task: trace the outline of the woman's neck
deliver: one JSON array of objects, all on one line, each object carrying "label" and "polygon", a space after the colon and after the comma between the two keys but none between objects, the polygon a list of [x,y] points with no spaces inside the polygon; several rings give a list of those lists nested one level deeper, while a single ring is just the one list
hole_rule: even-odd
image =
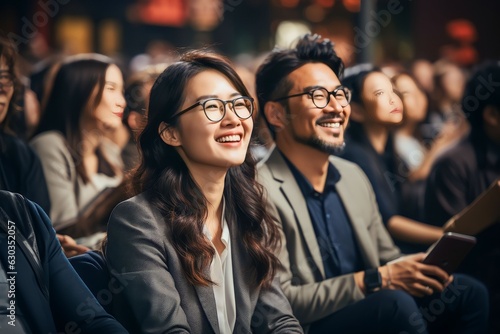
[{"label": "woman's neck", "polygon": [[388,138],[388,129],[383,125],[375,123],[365,123],[364,128],[366,134],[368,139],[376,152],[380,154],[384,152],[385,148]]},{"label": "woman's neck", "polygon": [[205,221],[205,227],[209,230],[212,240],[211,240],[219,254],[225,249],[225,247],[221,240],[222,234],[222,221],[223,197],[225,177],[228,170],[221,170],[215,171],[212,169],[209,171],[195,170],[191,169],[190,172],[195,181],[200,188],[207,201],[207,217]]}]

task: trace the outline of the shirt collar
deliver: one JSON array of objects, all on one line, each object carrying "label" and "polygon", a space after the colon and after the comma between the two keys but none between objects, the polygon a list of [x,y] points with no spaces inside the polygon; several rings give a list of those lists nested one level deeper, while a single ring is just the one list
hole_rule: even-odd
[{"label": "shirt collar", "polygon": [[[280,151],[282,156],[289,167],[300,188],[304,195],[312,194],[316,193],[316,192],[311,184],[307,179],[297,168],[293,163],[288,160],[284,154]],[[341,176],[340,172],[336,168],[330,161],[328,165],[327,176],[324,190],[335,189],[336,183],[340,180]]]}]

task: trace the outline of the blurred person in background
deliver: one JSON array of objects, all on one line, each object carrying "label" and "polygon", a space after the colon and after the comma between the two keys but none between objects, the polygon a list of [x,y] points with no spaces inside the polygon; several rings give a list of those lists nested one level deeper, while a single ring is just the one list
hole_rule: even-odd
[{"label": "blurred person in background", "polygon": [[147,114],[150,92],[154,82],[168,65],[166,64],[151,65],[140,71],[133,74],[127,81],[125,90],[126,108],[124,109],[123,122],[129,131],[129,140],[122,152],[122,156],[124,163],[124,171],[130,171],[138,164],[140,159],[137,144],[138,139],[147,121]]},{"label": "blurred person in background", "polygon": [[395,149],[393,130],[403,121],[403,104],[390,79],[377,68],[363,68],[359,66],[346,69],[347,74],[341,82],[352,91],[351,111],[352,110],[350,127],[346,130],[346,147],[340,156],[359,165],[367,175],[373,187],[383,221],[389,231],[404,252],[410,252],[423,251],[442,236],[442,229],[431,225],[421,223],[405,216],[405,201],[409,198],[414,198],[407,194],[415,190],[408,177],[409,173],[407,166],[397,153]]},{"label": "blurred person in background", "polygon": [[[462,100],[462,106],[471,129],[470,134],[446,152],[436,161],[427,180],[425,202],[425,217],[428,222],[440,227],[454,215],[458,213],[470,204],[487,189],[496,180],[500,179],[500,64],[496,62],[488,62],[477,67],[466,85]],[[500,279],[500,248],[498,242],[498,238],[500,234],[500,226],[498,222],[477,235],[478,242],[466,259],[461,268],[465,272],[469,273],[485,282],[490,291],[491,311],[494,333],[500,332],[500,289],[498,283]]]},{"label": "blurred person in background", "polygon": [[50,212],[50,203],[48,190],[40,161],[35,152],[22,140],[16,137],[10,126],[16,113],[22,112],[19,105],[20,95],[24,91],[15,71],[17,55],[12,45],[6,40],[0,38],[0,189],[20,193],[41,206],[46,212]]},{"label": "blurred person in background", "polygon": [[[122,182],[122,172],[121,147],[109,139],[122,126],[122,117],[125,104],[123,93],[123,78],[121,70],[106,56],[95,54],[83,54],[69,57],[62,62],[54,78],[53,84],[47,98],[39,125],[30,144],[39,156],[42,163],[52,205],[49,215],[56,231],[77,238],[94,235],[105,230],[105,226],[99,226],[97,221],[88,219],[117,186]],[[87,246],[94,246],[95,240],[84,242]]]},{"label": "blurred person in background", "polygon": [[407,217],[421,221],[424,221],[424,201],[425,181],[436,158],[448,147],[458,140],[461,135],[453,124],[445,123],[440,133],[431,143],[429,147],[426,146],[422,139],[419,126],[425,121],[428,111],[428,99],[425,92],[411,74],[403,72],[392,77],[392,81],[403,102],[403,120],[395,130],[394,137],[395,152],[404,162],[408,170],[408,181],[411,182],[411,187],[403,187],[404,193],[402,197],[403,201],[402,206],[402,214]]},{"label": "blurred person in background", "polygon": [[466,74],[458,65],[443,59],[434,63],[433,90],[430,95],[430,106],[426,121],[420,128],[423,138],[427,145],[431,145],[431,143],[441,132],[445,126],[453,128],[451,131],[456,132],[458,136],[465,136],[469,129],[460,105],[466,79]]},{"label": "blurred person in background", "polygon": [[433,92],[434,88],[434,68],[433,64],[429,61],[425,59],[415,59],[411,64],[410,68],[410,72],[413,77],[424,92],[429,95]]}]

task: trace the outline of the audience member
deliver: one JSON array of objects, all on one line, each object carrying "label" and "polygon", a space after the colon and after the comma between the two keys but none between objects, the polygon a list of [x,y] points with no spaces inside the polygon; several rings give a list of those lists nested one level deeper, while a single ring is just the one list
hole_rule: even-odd
[{"label": "audience member", "polygon": [[421,87],[426,94],[429,95],[433,92],[434,88],[434,68],[433,64],[429,61],[425,59],[417,59],[412,62],[411,67],[411,73],[420,87]]},{"label": "audience member", "polygon": [[0,190],[6,190],[19,193],[40,205],[46,212],[50,212],[50,204],[47,187],[40,160],[33,150],[23,141],[15,136],[13,132],[10,128],[10,121],[14,114],[20,110],[18,103],[22,90],[22,86],[16,75],[15,66],[17,56],[13,47],[7,40],[0,39]]},{"label": "audience member", "polygon": [[407,176],[409,184],[403,188],[402,201],[403,199],[402,212],[404,216],[423,222],[425,181],[436,158],[448,147],[461,137],[461,133],[456,130],[456,126],[450,123],[446,123],[437,137],[431,142],[429,146],[425,145],[420,132],[420,127],[425,120],[428,112],[428,99],[425,92],[411,74],[402,72],[391,79],[396,90],[402,99],[403,105],[403,120],[395,131],[394,138],[394,144],[395,152],[403,161],[408,171]]},{"label": "audience member", "polygon": [[[123,93],[123,78],[120,70],[107,56],[83,54],[69,57],[62,63],[54,79],[53,85],[47,99],[39,126],[30,143],[32,147],[38,154],[42,163],[52,205],[50,215],[55,228],[73,237],[87,236],[105,228],[83,218],[110,194],[102,191],[108,188],[115,188],[122,180],[122,164],[119,147],[109,139],[109,133],[121,126],[121,119],[125,105]],[[86,245],[92,245],[94,241],[89,241]]]},{"label": "audience member", "polygon": [[460,107],[460,101],[463,93],[466,77],[462,69],[455,64],[445,60],[439,60],[434,65],[433,90],[430,96],[430,109],[425,123],[420,127],[423,138],[425,142],[430,144],[437,136],[441,134],[444,126],[452,127],[457,134],[464,137],[468,131],[468,126],[463,113]]},{"label": "audience member", "polygon": [[403,120],[403,107],[401,99],[395,91],[391,82],[387,76],[375,68],[362,70],[358,72],[356,67],[349,69],[352,73],[342,80],[343,84],[351,90],[352,96],[351,110],[352,110],[350,126],[347,130],[346,148],[340,156],[360,166],[370,181],[376,196],[377,203],[384,223],[391,234],[406,252],[423,250],[442,236],[442,229],[413,220],[407,217],[409,199],[414,199],[419,194],[407,195],[416,189],[408,179],[408,169],[395,150],[392,130]]},{"label": "audience member", "polygon": [[[427,181],[425,201],[425,215],[428,222],[441,227],[447,220],[470,204],[492,184],[496,179],[500,178],[500,91],[497,86],[500,81],[500,67],[499,62],[484,64],[478,68],[467,83],[462,101],[462,107],[467,116],[471,129],[470,134],[459,143],[441,156],[434,165]],[[498,244],[498,236],[500,232],[500,223],[478,234],[478,243],[466,260],[461,269],[479,278],[485,282],[490,291],[491,313],[495,332],[500,332],[500,289],[498,285],[500,278],[500,248]]]},{"label": "audience member", "polygon": [[217,55],[194,51],[183,56],[180,61],[169,66],[157,79],[151,92],[147,124],[140,138],[141,162],[134,179],[138,195],[118,205],[114,210],[109,221],[106,254],[109,265],[117,279],[130,282],[113,301],[114,315],[132,332],[163,333],[167,332],[186,333],[302,333],[302,329],[295,318],[274,274],[279,263],[274,253],[280,238],[275,222],[266,209],[261,186],[256,183],[254,162],[248,148],[253,125],[252,116],[254,104],[241,80],[226,60]]},{"label": "audience member", "polygon": [[126,85],[125,91],[126,107],[123,116],[123,122],[129,131],[130,135],[130,139],[122,152],[122,156],[124,163],[124,171],[131,171],[139,162],[139,153],[137,147],[137,140],[147,121],[147,115],[149,96],[153,84],[156,79],[167,66],[167,64],[161,64],[159,65],[152,65],[141,71],[133,74],[129,79]]},{"label": "audience member", "polygon": [[[267,190],[271,206],[279,217],[284,238],[279,256],[282,266],[280,273],[281,285],[299,321],[313,333],[424,333],[428,332],[486,333],[487,305],[487,292],[479,282],[463,275],[449,276],[440,268],[422,263],[424,257],[422,253],[402,257],[383,225],[369,180],[357,165],[332,155],[344,147],[344,133],[350,117],[350,91],[342,85],[339,79],[343,70],[342,62],[333,49],[332,43],[317,36],[305,35],[293,49],[272,51],[256,73],[257,94],[262,111],[276,141],[276,147],[259,169],[259,179]],[[393,95],[389,79],[385,77],[385,94]],[[439,302],[443,307],[429,315],[429,306]],[[447,303],[440,303],[442,296],[448,296]],[[457,287],[463,290],[456,294]]]},{"label": "audience member", "polygon": [[[64,332],[93,333],[128,333],[113,317],[106,313],[76,273],[62,252],[48,216],[37,204],[20,195],[5,191],[0,191],[0,249],[5,250],[0,253],[0,277],[9,277],[8,282],[0,282],[5,284],[14,282],[15,291],[8,295],[7,290],[3,290],[5,294],[1,296],[0,302],[7,301],[10,305],[2,305],[0,323],[3,333],[57,333]],[[12,248],[16,249],[14,263],[7,250]],[[15,310],[13,318],[8,306]]]}]

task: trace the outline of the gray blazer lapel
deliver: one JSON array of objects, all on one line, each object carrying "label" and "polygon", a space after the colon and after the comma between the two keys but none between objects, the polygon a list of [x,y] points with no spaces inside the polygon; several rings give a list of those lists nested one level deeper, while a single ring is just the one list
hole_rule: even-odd
[{"label": "gray blazer lapel", "polygon": [[[356,201],[356,197],[352,190],[347,185],[346,178],[342,178],[337,182],[336,187],[338,193],[349,217],[355,234],[357,238],[359,247],[365,263],[371,267],[378,265],[378,259],[376,258],[376,254],[373,250],[378,248],[373,243],[371,238],[366,228],[366,223],[362,221],[362,218],[356,213],[363,210],[359,207],[359,203]],[[339,170],[340,174],[347,173],[347,171]]]},{"label": "gray blazer lapel", "polygon": [[309,214],[306,202],[303,197],[302,193],[294,177],[279,151],[275,149],[270,156],[266,163],[268,166],[275,180],[281,183],[280,189],[290,205],[290,206],[301,229],[310,253],[317,268],[319,268],[321,274],[324,278],[325,275],[321,254],[312,223]]},{"label": "gray blazer lapel", "polygon": [[[215,333],[220,333],[218,322],[216,304],[212,286],[201,286],[197,285],[195,288],[197,294],[203,309],[212,328]],[[186,311],[189,312],[189,310]]]},{"label": "gray blazer lapel", "polygon": [[230,227],[232,260],[234,285],[236,308],[236,318],[234,332],[238,333],[243,331],[243,329],[251,328],[251,324],[247,320],[248,318],[244,316],[242,317],[239,315],[245,315],[252,314],[251,303],[252,296],[258,295],[257,288],[250,291],[248,287],[255,286],[255,282],[252,282],[253,277],[249,271],[248,265],[250,262],[248,258],[245,254],[243,243],[239,237],[236,222],[228,222],[228,226]]}]

